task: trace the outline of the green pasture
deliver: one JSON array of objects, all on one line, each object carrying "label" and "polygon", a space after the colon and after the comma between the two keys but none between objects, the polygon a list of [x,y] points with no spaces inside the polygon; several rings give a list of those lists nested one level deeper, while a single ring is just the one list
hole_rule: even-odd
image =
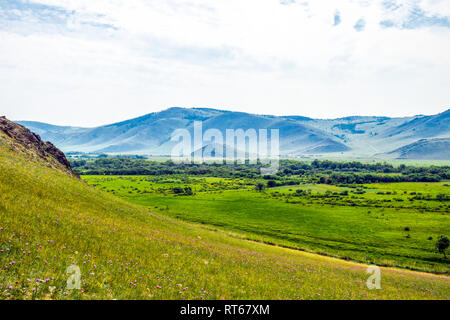
[{"label": "green pasture", "polygon": [[[255,181],[214,178],[124,176],[82,176],[88,183],[136,204],[143,205],[169,216],[226,230],[240,234],[249,239],[275,244],[292,248],[375,264],[401,267],[434,272],[449,273],[449,264],[435,249],[436,239],[443,234],[448,235],[450,231],[449,202],[434,200],[438,194],[448,194],[448,183],[401,183],[362,185],[351,188],[315,184],[277,187],[258,192],[254,189]],[[193,191],[193,195],[176,195],[170,191],[176,187],[190,187]],[[409,200],[420,195],[428,199],[420,200]],[[298,196],[297,189],[305,192]],[[342,195],[345,190],[348,194]]]}]

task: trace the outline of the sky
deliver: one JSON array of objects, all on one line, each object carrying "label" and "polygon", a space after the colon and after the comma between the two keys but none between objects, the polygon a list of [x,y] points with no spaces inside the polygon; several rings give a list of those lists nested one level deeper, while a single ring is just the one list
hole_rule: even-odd
[{"label": "sky", "polygon": [[0,114],[14,120],[32,120],[62,125],[95,126],[116,122],[172,107],[206,107],[262,114],[287,115],[300,115],[317,118],[333,118],[354,115],[408,116],[418,114],[435,114],[450,108],[450,0],[370,1],[366,0],[96,0],[0,0]]}]

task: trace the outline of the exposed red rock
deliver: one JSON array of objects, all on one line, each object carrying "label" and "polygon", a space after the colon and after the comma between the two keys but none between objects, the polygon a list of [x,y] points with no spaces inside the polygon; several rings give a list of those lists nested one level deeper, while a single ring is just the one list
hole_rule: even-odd
[{"label": "exposed red rock", "polygon": [[66,157],[64,153],[56,147],[50,142],[45,142],[41,139],[39,135],[35,134],[25,127],[12,121],[8,120],[5,116],[0,116],[0,131],[4,133],[15,141],[22,145],[28,150],[34,150],[36,154],[40,157],[45,160],[49,157],[53,158],[60,164],[70,173],[75,176],[77,176],[72,170],[69,162]]}]

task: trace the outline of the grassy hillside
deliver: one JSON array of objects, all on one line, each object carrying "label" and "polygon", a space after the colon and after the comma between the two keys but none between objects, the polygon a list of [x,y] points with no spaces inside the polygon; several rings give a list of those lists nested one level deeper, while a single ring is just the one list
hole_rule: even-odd
[{"label": "grassy hillside", "polygon": [[[223,232],[213,232],[151,212],[146,208],[128,203],[57,171],[10,150],[5,135],[0,135],[0,299],[241,299],[412,299],[416,298],[435,299],[450,299],[450,281],[449,277],[382,268],[382,290],[368,290],[365,284],[367,277],[365,265],[250,242],[229,236]],[[78,265],[81,270],[82,290],[68,290],[66,268],[71,265]]]}]

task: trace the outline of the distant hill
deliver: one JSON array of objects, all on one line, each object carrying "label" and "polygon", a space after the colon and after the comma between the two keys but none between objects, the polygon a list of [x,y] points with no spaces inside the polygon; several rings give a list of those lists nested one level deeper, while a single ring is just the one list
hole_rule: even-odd
[{"label": "distant hill", "polygon": [[418,141],[408,145],[404,146],[388,153],[391,155],[395,155],[397,159],[416,159],[439,160],[449,160],[450,144],[450,138],[438,138],[436,139],[422,139]]},{"label": "distant hill", "polygon": [[389,136],[400,135],[407,137],[414,137],[414,138],[418,136],[426,138],[433,137],[438,137],[442,135],[447,135],[450,131],[450,109],[442,113],[436,115],[430,116],[418,116],[407,122],[386,132]]},{"label": "distant hill", "polygon": [[164,111],[150,114],[137,118],[105,126],[90,129],[54,126],[31,122],[19,122],[46,138],[49,138],[65,151],[95,152],[110,153],[129,153],[163,155],[170,154],[175,143],[170,140],[172,132],[180,128],[189,130],[192,134],[194,121],[203,121],[203,131],[214,128],[220,130],[225,138],[225,129],[280,129],[280,147],[283,152],[296,153],[301,153],[305,150],[319,150],[327,152],[337,152],[349,150],[347,146],[334,136],[291,118],[287,118],[208,109],[193,109],[171,108]]},{"label": "distant hill", "polygon": [[[281,116],[261,115],[204,108],[171,108],[166,110],[149,114],[121,122],[94,128],[85,128],[49,125],[44,123],[28,121],[18,121],[22,124],[53,143],[64,151],[118,154],[136,154],[169,155],[175,143],[170,140],[172,132],[177,129],[188,129],[192,134],[194,121],[203,121],[203,131],[214,128],[220,130],[225,138],[225,129],[279,129],[280,137],[280,152],[282,156],[308,156],[369,157],[388,153],[423,139],[442,138],[450,138],[450,109],[438,115],[397,118],[362,116],[354,116],[336,119],[315,119],[299,116]],[[450,161],[450,154],[444,152],[442,156]]]}]

